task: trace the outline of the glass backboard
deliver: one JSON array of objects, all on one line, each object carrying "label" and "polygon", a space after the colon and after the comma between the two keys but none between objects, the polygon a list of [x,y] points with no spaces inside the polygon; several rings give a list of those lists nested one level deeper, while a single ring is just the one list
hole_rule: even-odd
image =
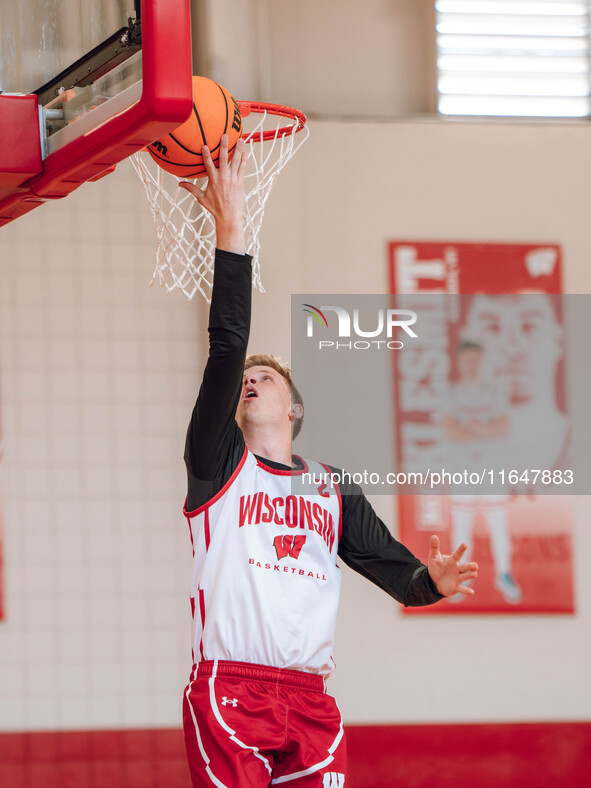
[{"label": "glass backboard", "polygon": [[[187,119],[192,106],[191,0],[78,0],[20,0],[0,5],[0,130],[9,131],[14,144],[0,156],[0,227],[47,200],[65,196],[83,183],[103,176],[120,161],[171,130]],[[39,142],[39,166],[33,170],[31,148]]]},{"label": "glass backboard", "polygon": [[137,16],[134,0],[18,0],[9,0],[0,4],[0,91],[12,93],[32,93],[93,49],[119,29],[127,27],[129,18]]}]

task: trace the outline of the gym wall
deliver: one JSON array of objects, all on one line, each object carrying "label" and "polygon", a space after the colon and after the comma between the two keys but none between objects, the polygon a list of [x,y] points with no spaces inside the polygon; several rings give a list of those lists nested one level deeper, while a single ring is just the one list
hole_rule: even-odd
[{"label": "gym wall", "polygon": [[[7,612],[0,634],[0,784],[36,786],[95,785],[187,785],[179,728],[181,695],[190,667],[189,609],[190,543],[181,509],[185,494],[184,435],[206,354],[206,305],[148,288],[153,259],[153,231],[144,196],[129,165],[120,165],[115,174],[18,219],[0,232],[0,377],[3,435],[4,576]],[[265,295],[255,294],[251,348],[290,357],[289,314],[291,292],[375,293],[387,290],[386,243],[396,238],[556,242],[563,245],[565,292],[589,293],[591,248],[586,228],[591,191],[586,174],[591,163],[587,123],[445,122],[431,117],[391,117],[428,110],[433,99],[417,53],[429,40],[429,2],[367,2],[361,15],[354,3],[279,3],[211,3],[201,8],[211,29],[210,72],[237,95],[296,104],[313,115],[310,140],[280,177],[268,204],[262,236]],[[336,671],[329,684],[351,729],[352,786],[446,786],[468,772],[470,786],[529,785],[582,785],[590,769],[591,581],[584,562],[591,549],[588,497],[574,499],[576,613],[572,616],[404,617],[386,595],[346,568],[337,634]],[[286,51],[302,58],[301,80],[287,64],[264,72],[257,59],[233,58],[248,48],[230,21],[239,13],[249,16],[244,35],[259,35],[262,22],[271,27],[270,57]],[[381,496],[372,503],[396,534],[394,501]],[[382,43],[379,61],[371,43],[374,32]]]}]

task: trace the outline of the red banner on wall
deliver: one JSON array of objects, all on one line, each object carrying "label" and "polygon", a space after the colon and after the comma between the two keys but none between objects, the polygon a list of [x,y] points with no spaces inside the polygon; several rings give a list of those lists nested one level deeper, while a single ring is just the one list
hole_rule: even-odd
[{"label": "red banner on wall", "polygon": [[[0,621],[4,619],[5,612],[4,597],[4,576],[3,569],[4,565],[3,542],[3,520],[2,497],[2,489],[1,484],[2,474],[0,473]],[[0,472],[2,466],[2,458],[3,454],[1,413],[0,411]]]},{"label": "red banner on wall", "polygon": [[[503,471],[563,468],[570,449],[570,433],[565,384],[565,355],[564,320],[561,297],[561,249],[554,245],[393,242],[389,244],[390,292],[399,296],[433,296],[428,314],[432,330],[422,332],[412,345],[412,365],[402,352],[394,355],[396,455],[400,471],[414,470],[419,452],[431,457],[444,456],[450,446],[458,469],[490,455],[491,446],[512,464]],[[444,552],[452,552],[463,540],[470,545],[466,560],[477,560],[480,568],[474,596],[458,595],[433,607],[406,609],[410,614],[496,612],[573,612],[572,517],[568,495],[541,495],[529,477],[513,475],[511,482],[480,495],[464,488],[447,493],[398,496],[400,540],[419,556],[428,554],[430,534],[439,534]],[[409,375],[415,377],[409,397]]]}]

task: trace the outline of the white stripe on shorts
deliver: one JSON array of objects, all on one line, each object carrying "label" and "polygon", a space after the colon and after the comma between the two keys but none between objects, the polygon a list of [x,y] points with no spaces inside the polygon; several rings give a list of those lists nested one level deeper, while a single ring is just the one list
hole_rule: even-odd
[{"label": "white stripe on shorts", "polygon": [[215,696],[214,684],[217,673],[218,660],[214,660],[211,676],[209,680],[210,694],[210,703],[215,716],[222,728],[230,734],[230,739],[236,743],[242,748],[252,750],[254,755],[263,762],[269,774],[272,775],[272,770],[268,760],[262,755],[257,747],[248,745],[243,742],[236,737],[236,732],[226,724],[221,715]]},{"label": "white stripe on shorts", "polygon": [[272,785],[286,782],[306,776],[315,772],[323,768],[329,764],[334,760],[332,753],[336,750],[343,736],[343,727],[342,716],[339,731],[334,741],[328,750],[329,756],[325,760],[306,769],[276,778],[271,781]]},{"label": "white stripe on shorts", "polygon": [[227,786],[218,779],[215,776],[211,770],[210,765],[210,761],[204,749],[197,722],[192,705],[190,702],[189,697],[192,681],[187,688],[186,697],[191,713],[191,715],[195,729],[198,746],[203,759],[205,763],[205,770],[212,783],[218,788],[227,788]]}]

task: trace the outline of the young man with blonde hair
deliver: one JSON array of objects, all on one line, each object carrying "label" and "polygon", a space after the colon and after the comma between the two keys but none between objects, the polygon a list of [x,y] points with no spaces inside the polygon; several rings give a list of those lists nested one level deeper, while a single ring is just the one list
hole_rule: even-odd
[{"label": "young man with blonde hair", "polygon": [[285,380],[291,393],[292,404],[301,406],[298,412],[298,418],[292,423],[292,441],[296,438],[302,429],[304,417],[303,400],[299,391],[293,382],[290,368],[272,355],[262,354],[254,354],[247,357],[245,361],[244,368],[245,372],[255,366],[269,367],[279,373]]},{"label": "young man with blonde hair", "polygon": [[[336,556],[405,605],[426,605],[458,592],[475,593],[462,584],[477,575],[477,565],[459,563],[467,546],[461,545],[451,557],[440,554],[438,537],[433,536],[427,567],[391,536],[356,484],[338,486],[330,480],[330,467],[292,455],[292,440],[303,422],[303,403],[286,369],[270,356],[246,356],[250,324],[251,286],[251,259],[245,252],[243,221],[245,155],[240,141],[231,164],[227,159],[227,138],[223,136],[218,170],[204,147],[208,181],[205,191],[191,184],[185,185],[216,220],[217,248],[209,324],[210,348],[201,386],[188,430],[185,457],[188,473],[188,491],[185,512],[189,524],[194,560],[191,594],[194,666],[184,699],[185,738],[193,785],[244,788],[282,784],[298,788],[345,786],[346,757],[342,718],[333,698],[326,693],[325,681],[334,667],[332,653],[341,578]],[[307,471],[328,479],[315,487],[296,492],[291,483]]]}]

